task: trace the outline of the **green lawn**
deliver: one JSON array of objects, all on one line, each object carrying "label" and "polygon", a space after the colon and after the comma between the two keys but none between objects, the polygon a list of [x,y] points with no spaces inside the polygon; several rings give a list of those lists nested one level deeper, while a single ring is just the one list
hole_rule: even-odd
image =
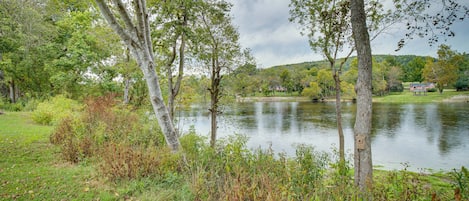
[{"label": "green lawn", "polygon": [[94,167],[83,165],[72,165],[61,160],[59,150],[56,146],[51,145],[48,140],[50,132],[54,129],[50,126],[45,126],[34,124],[31,119],[29,113],[14,112],[0,115],[0,152],[2,156],[0,158],[0,200],[92,200],[98,197],[104,197],[112,198],[112,194],[108,191],[104,190],[102,186],[95,176]]},{"label": "green lawn", "polygon": [[415,95],[411,92],[407,90],[403,92],[399,93],[393,93],[389,95],[383,96],[374,96],[373,99],[374,102],[400,103],[422,103],[441,102],[447,99],[449,99],[455,96],[462,95],[464,95],[469,96],[469,92],[457,92],[453,90],[449,90],[447,89],[445,90],[444,90],[442,94],[441,94],[437,92],[429,92],[425,95]]}]

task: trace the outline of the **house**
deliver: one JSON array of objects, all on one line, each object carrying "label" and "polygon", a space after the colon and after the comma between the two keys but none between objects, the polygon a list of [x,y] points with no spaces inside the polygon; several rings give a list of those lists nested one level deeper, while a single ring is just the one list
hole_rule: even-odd
[{"label": "house", "polygon": [[422,91],[424,96],[425,94],[426,96],[426,92],[430,89],[436,88],[435,87],[434,83],[411,83],[409,87],[410,91],[414,93],[414,95],[421,95]]}]

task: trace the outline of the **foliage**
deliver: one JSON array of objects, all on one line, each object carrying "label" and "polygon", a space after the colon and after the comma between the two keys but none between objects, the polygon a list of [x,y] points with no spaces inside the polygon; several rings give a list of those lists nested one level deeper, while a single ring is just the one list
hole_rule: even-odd
[{"label": "foliage", "polygon": [[469,171],[463,165],[460,170],[454,169],[453,170],[450,174],[453,181],[453,186],[455,189],[455,196],[459,197],[459,200],[465,200],[469,199]]},{"label": "foliage", "polygon": [[44,102],[38,104],[37,107],[32,114],[32,118],[34,122],[45,125],[54,125],[58,123],[63,119],[77,112],[81,109],[79,104],[75,101],[67,98],[61,95],[60,95]]},{"label": "foliage", "polygon": [[427,59],[425,66],[423,70],[423,75],[426,81],[436,83],[436,87],[437,87],[440,93],[442,93],[444,88],[449,85],[453,84],[457,79],[457,65],[464,60],[461,55],[454,51],[449,48],[451,47],[444,45],[440,45],[438,52],[438,61],[434,61],[430,58]]},{"label": "foliage", "polygon": [[393,0],[394,12],[392,15],[393,22],[402,25],[406,28],[406,34],[398,43],[398,51],[405,45],[406,41],[412,40],[416,37],[423,38],[427,38],[430,45],[436,45],[444,41],[449,37],[454,37],[455,35],[452,27],[456,22],[466,20],[469,14],[469,8],[462,1],[452,0],[443,0],[439,3],[427,0]]},{"label": "foliage", "polygon": [[317,82],[311,82],[309,87],[306,87],[301,94],[302,96],[306,96],[314,100],[315,99],[319,99],[321,96],[322,91]]},{"label": "foliage", "polygon": [[[131,143],[124,138],[119,138],[98,148],[103,152],[109,152],[106,159],[101,158],[101,154],[77,164],[71,164],[56,157],[60,157],[60,147],[50,145],[47,138],[54,127],[34,124],[30,121],[30,113],[9,112],[0,116],[0,151],[6,155],[0,160],[0,181],[2,185],[1,199],[30,199],[53,200],[73,198],[88,200],[204,200],[231,200],[243,198],[249,200],[357,200],[357,190],[353,184],[350,171],[346,176],[338,175],[338,165],[332,160],[338,156],[327,156],[307,146],[299,146],[296,156],[276,155],[271,149],[250,151],[246,145],[246,137],[239,136],[221,140],[215,149],[210,147],[206,137],[196,134],[193,130],[181,137],[185,158],[171,154],[164,143],[148,146],[144,143]],[[458,170],[448,175],[444,173],[431,174],[410,172],[405,169],[396,171],[375,171],[375,188],[372,195],[379,200],[431,200],[433,196],[441,200],[453,200],[454,191],[458,181],[467,182],[467,172],[464,180],[454,176],[465,174]],[[127,169],[139,164],[139,169]],[[128,175],[139,175],[131,179]],[[141,122],[132,122],[140,126]],[[454,182],[452,187],[449,181]]]},{"label": "foliage", "polygon": [[112,180],[121,179],[132,179],[166,174],[169,172],[177,172],[179,164],[179,155],[172,154],[168,148],[157,148],[153,146],[146,147],[134,147],[128,144],[118,144],[111,142],[105,144],[103,148],[101,148],[102,153],[100,153],[102,161],[99,168],[101,173]]},{"label": "foliage", "polygon": [[[51,142],[60,146],[62,150],[62,155],[65,160],[75,163],[83,161],[90,157],[99,156],[113,158],[105,154],[117,154],[114,152],[101,151],[105,147],[111,149],[116,146],[120,146],[124,149],[127,145],[147,147],[164,144],[164,140],[160,132],[155,132],[160,128],[154,128],[152,125],[156,122],[150,121],[146,123],[142,121],[133,113],[127,108],[117,106],[115,101],[112,96],[108,96],[95,99],[89,99],[86,104],[83,114],[79,116],[67,118],[60,122],[56,129],[50,138]],[[134,150],[130,150],[127,154],[134,154]],[[142,151],[136,150],[137,154]],[[105,161],[106,162],[113,162],[111,160]],[[138,175],[131,174],[133,177]],[[131,169],[130,171],[139,171]],[[124,145],[119,144],[124,143]]]},{"label": "foliage", "polygon": [[447,191],[448,187],[448,183],[441,183],[435,182],[432,186],[424,185],[430,181],[433,177],[424,173],[416,173],[407,171],[408,165],[403,163],[405,169],[399,170],[395,170],[387,172],[383,174],[379,172],[376,180],[379,181],[375,183],[373,191],[373,198],[379,200],[450,200],[452,199],[452,195],[451,191]]}]

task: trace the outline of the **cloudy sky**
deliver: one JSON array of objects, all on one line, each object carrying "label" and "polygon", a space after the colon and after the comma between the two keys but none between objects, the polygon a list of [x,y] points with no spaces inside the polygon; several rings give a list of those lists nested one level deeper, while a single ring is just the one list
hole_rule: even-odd
[{"label": "cloudy sky", "polygon": [[[250,48],[260,68],[265,68],[277,65],[322,60],[323,58],[321,54],[315,53],[309,48],[307,37],[301,35],[299,29],[299,25],[294,23],[289,22],[289,6],[290,0],[227,0],[234,5],[232,9],[233,23],[238,29],[241,36],[240,41],[243,48]],[[372,42],[372,48],[373,54],[397,54],[402,55],[411,54],[427,56],[436,56],[437,47],[430,47],[425,39],[415,39],[407,43],[405,47],[398,52],[393,51],[397,48],[397,43],[404,33],[400,32],[401,27],[395,27],[381,35]],[[452,49],[461,52],[469,52],[469,18],[464,21],[456,23],[454,27],[456,37],[448,39],[446,43],[450,45]]]}]

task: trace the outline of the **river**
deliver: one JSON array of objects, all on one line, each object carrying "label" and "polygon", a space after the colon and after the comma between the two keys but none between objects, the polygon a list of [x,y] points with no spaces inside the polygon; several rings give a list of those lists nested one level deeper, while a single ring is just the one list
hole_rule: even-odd
[{"label": "river", "polygon": [[[469,167],[469,104],[465,103],[387,104],[383,103],[373,103],[372,153],[374,166],[383,169],[401,169],[408,165],[408,169],[413,171],[442,170],[448,171],[463,166]],[[276,152],[284,152],[292,157],[295,153],[295,146],[299,144],[313,145],[318,151],[332,152],[332,149],[338,147],[338,136],[336,127],[334,103],[286,102],[252,102],[250,103],[237,103],[223,108],[223,113],[219,119],[219,138],[237,134],[243,134],[249,136],[248,147],[253,148],[271,148]],[[177,126],[185,133],[192,125],[198,134],[208,136],[210,131],[210,121],[208,111],[206,106],[199,104],[180,110],[177,115]],[[355,119],[356,104],[344,102],[342,110],[346,152],[352,160],[353,146],[353,126]]]}]

